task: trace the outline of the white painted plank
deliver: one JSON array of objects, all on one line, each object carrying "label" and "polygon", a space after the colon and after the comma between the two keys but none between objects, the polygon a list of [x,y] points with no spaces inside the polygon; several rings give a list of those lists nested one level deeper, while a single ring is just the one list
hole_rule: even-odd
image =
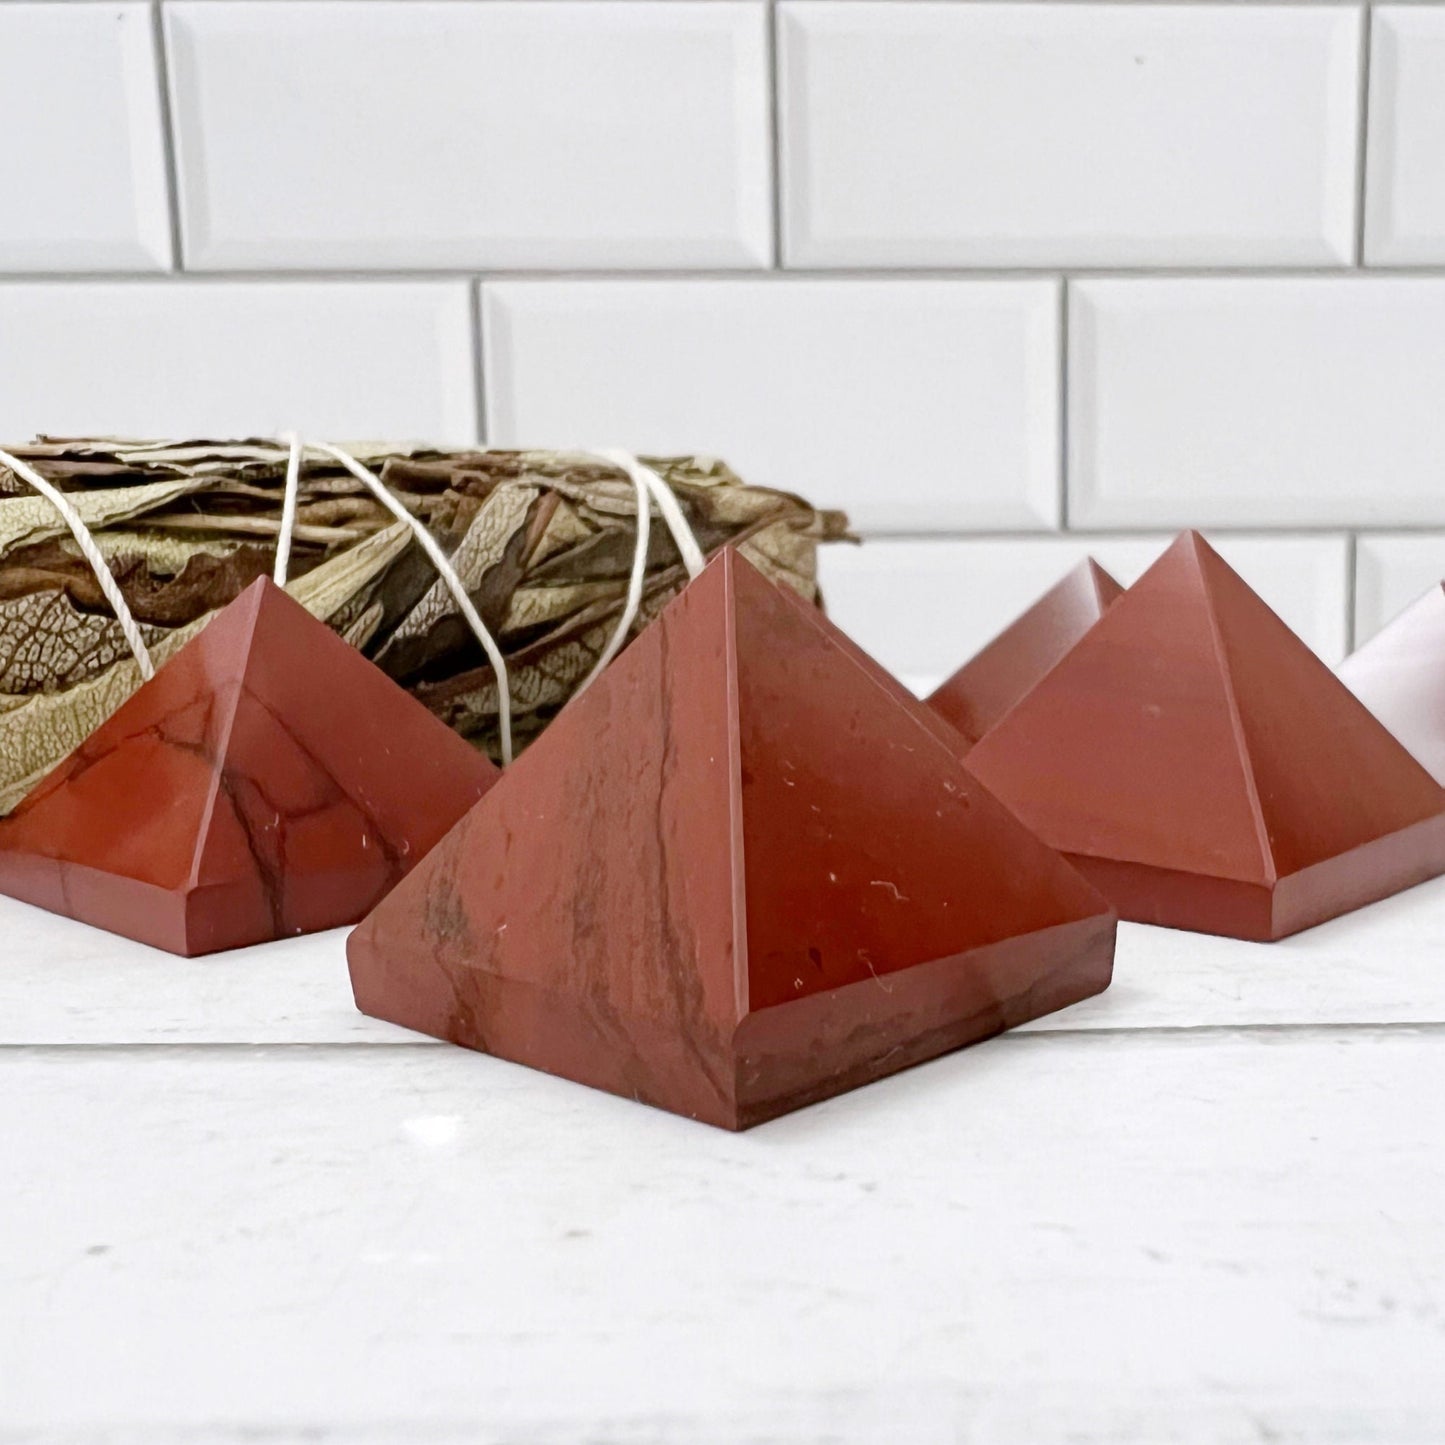
[{"label": "white painted plank", "polygon": [[[0,897],[0,1046],[77,1044],[422,1044],[426,1039],[355,1013],[344,958],[344,930],[196,960],[182,960]],[[1445,880],[1439,880],[1271,946],[1128,924],[1121,925],[1114,983],[1103,995],[1028,1026],[1040,1031],[1377,1023],[1445,1023]]]},{"label": "white painted plank", "polygon": [[417,1036],[358,1014],[352,1001],[344,952],[345,929],[194,959],[184,959],[0,896],[0,1044],[257,1044],[409,1042]]},{"label": "white painted plank", "polygon": [[10,1439],[478,1441],[946,1441],[1030,1442],[1438,1441],[1445,1429],[1441,1302],[1445,1295],[1445,1035],[1399,1031],[1273,1036],[1009,1037],[736,1137],[458,1050],[7,1052],[0,1054],[0,1131],[7,1163],[0,1189],[0,1411]]},{"label": "white painted plank", "polygon": [[1445,879],[1439,879],[1276,943],[1258,944],[1136,924],[1121,924],[1114,982],[1104,994],[1024,1027],[1032,1029],[1128,1029],[1445,1022]]}]

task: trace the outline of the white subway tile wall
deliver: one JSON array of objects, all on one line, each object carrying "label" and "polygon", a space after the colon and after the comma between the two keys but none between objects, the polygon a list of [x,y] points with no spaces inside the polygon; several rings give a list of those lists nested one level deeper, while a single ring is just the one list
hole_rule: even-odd
[{"label": "white subway tile wall", "polygon": [[1445,524],[1445,277],[1343,276],[1338,277],[1086,279],[1070,287],[1070,517],[1081,525],[1335,526]]},{"label": "white subway tile wall", "polygon": [[1340,264],[1352,256],[1360,24],[1353,11],[1325,6],[1151,5],[1102,4],[814,3],[781,4],[785,257],[790,264],[823,266]]},{"label": "white subway tile wall", "polygon": [[1322,657],[1334,662],[1445,572],[1445,2],[1072,0],[8,0],[0,4],[0,73],[11,114],[0,172],[0,443],[40,432],[269,433],[713,451],[751,477],[848,510],[866,545],[827,552],[823,580],[836,617],[919,689],[939,680],[1086,552],[1131,581],[1181,526],[1199,525]]},{"label": "white subway tile wall", "polygon": [[172,262],[161,97],[148,3],[78,4],[12,3],[0,5],[0,93],[5,97],[5,137],[0,149],[0,271],[165,270]]},{"label": "white subway tile wall", "polygon": [[724,456],[751,480],[805,493],[819,504],[846,508],[858,527],[882,531],[984,528],[1047,529],[1058,523],[1059,284],[1052,280],[969,281],[679,280],[483,283],[481,307],[489,439],[500,445],[560,444],[654,450],[695,449]]},{"label": "white subway tile wall", "polygon": [[165,6],[174,94],[182,228],[187,264],[200,269],[346,267],[766,266],[772,254],[767,12],[751,2],[656,5],[646,0],[458,4],[449,0],[197,0]]},{"label": "white subway tile wall", "polygon": [[321,437],[448,439],[465,443],[476,436],[469,286],[463,281],[385,282],[183,282],[0,283],[0,437],[25,439],[32,435],[271,435],[293,428]]},{"label": "white subway tile wall", "polygon": [[1373,15],[1365,259],[1375,264],[1427,264],[1445,262],[1445,56],[1445,10],[1433,5],[1376,7]]}]

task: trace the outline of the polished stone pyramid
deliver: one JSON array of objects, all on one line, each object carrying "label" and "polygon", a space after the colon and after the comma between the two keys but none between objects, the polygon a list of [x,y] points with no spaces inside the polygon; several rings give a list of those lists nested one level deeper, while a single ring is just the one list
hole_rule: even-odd
[{"label": "polished stone pyramid", "polygon": [[173,952],[192,955],[353,923],[364,915],[499,776],[492,764],[269,580],[260,579],[221,612],[0,822],[0,892]]},{"label": "polished stone pyramid", "polygon": [[927,699],[928,705],[953,725],[970,744],[977,741],[1056,665],[1124,590],[1121,586],[1090,557],[1073,569],[969,661],[964,664]]},{"label": "polished stone pyramid", "polygon": [[1436,584],[1348,658],[1339,670],[1339,677],[1385,727],[1410,751],[1438,782],[1445,783],[1445,585]]},{"label": "polished stone pyramid", "polygon": [[1100,991],[1110,979],[1115,921],[1106,903],[960,766],[956,735],[849,642],[820,613],[725,549],[587,691],[571,703],[493,789],[352,935],[347,948],[358,1006],[368,1014],[727,1128],[742,1128],[907,1067]]},{"label": "polished stone pyramid", "polygon": [[1071,858],[1127,919],[1261,940],[1281,937],[1445,872],[1445,792],[1199,535],[1187,532],[1116,602],[1076,646],[968,755],[968,766],[1043,838]]}]

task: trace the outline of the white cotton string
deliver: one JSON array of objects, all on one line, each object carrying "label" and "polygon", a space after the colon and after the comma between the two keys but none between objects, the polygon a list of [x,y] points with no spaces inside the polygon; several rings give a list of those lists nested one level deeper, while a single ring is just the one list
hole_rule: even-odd
[{"label": "white cotton string", "polygon": [[659,473],[644,464],[633,454],[619,450],[602,450],[595,453],[621,468],[638,485],[645,486],[657,504],[690,577],[695,578],[705,567],[705,557],[674,493]]},{"label": "white cotton string", "polygon": [[289,432],[282,439],[289,444],[289,453],[281,522],[277,541],[273,575],[275,586],[286,587],[292,541],[295,525],[303,447],[298,433]]},{"label": "white cotton string", "polygon": [[493,667],[497,679],[500,744],[503,767],[512,761],[511,702],[507,669],[502,652],[483,622],[454,569],[427,528],[398,501],[376,475],[341,448],[325,443],[313,443],[314,448],[330,456],[367,487],[391,514],[410,528],[452,596],[463,616],[480,643]]},{"label": "white cotton string", "polygon": [[574,696],[579,695],[600,675],[624,644],[641,605],[650,537],[651,501],[656,501],[691,578],[697,576],[705,564],[705,558],[675,496],[665,480],[631,453],[608,449],[592,453],[619,467],[629,476],[635,488],[637,513],[635,548],[624,608],[605,647],[593,667],[575,691]]},{"label": "white cotton string", "polygon": [[106,561],[89,529],[67,498],[36,470],[7,452],[0,450],[0,462],[37,491],[53,506],[64,521],[93,571],[102,593],[112,609],[138,665],[142,678],[148,682],[155,674],[155,668],[140,630]]},{"label": "white cotton string", "polygon": [[645,481],[637,475],[631,475],[636,492],[636,541],[623,612],[606,645],[590,671],[575,690],[574,696],[579,695],[588,688],[610,663],[624,644],[642,601],[650,537],[651,492]]}]

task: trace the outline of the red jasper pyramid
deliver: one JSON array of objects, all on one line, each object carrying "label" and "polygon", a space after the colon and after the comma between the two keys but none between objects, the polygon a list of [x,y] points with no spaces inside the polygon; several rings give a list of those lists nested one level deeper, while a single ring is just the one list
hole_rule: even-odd
[{"label": "red jasper pyramid", "polygon": [[927,699],[928,705],[953,725],[970,744],[976,742],[1054,667],[1124,591],[1120,585],[1091,558],[1079,564],[968,662],[963,665]]},{"label": "red jasper pyramid", "polygon": [[1261,940],[1281,937],[1445,872],[1445,792],[1197,533],[1185,533],[1076,646],[968,755],[968,766],[1046,840],[1070,857],[1128,919]]},{"label": "red jasper pyramid", "polygon": [[1439,782],[1445,782],[1445,585],[1437,583],[1346,660],[1339,670],[1340,679]]},{"label": "red jasper pyramid", "polygon": [[347,948],[358,1007],[383,1019],[728,1128],[742,1128],[928,1059],[1102,990],[1111,974],[1115,919],[1102,899],[967,774],[956,756],[957,738],[809,606],[726,549],[550,728],[352,935]]},{"label": "red jasper pyramid", "polygon": [[176,953],[193,955],[351,923],[364,915],[499,776],[486,759],[271,582],[261,578],[221,612],[0,822],[0,892]]}]

